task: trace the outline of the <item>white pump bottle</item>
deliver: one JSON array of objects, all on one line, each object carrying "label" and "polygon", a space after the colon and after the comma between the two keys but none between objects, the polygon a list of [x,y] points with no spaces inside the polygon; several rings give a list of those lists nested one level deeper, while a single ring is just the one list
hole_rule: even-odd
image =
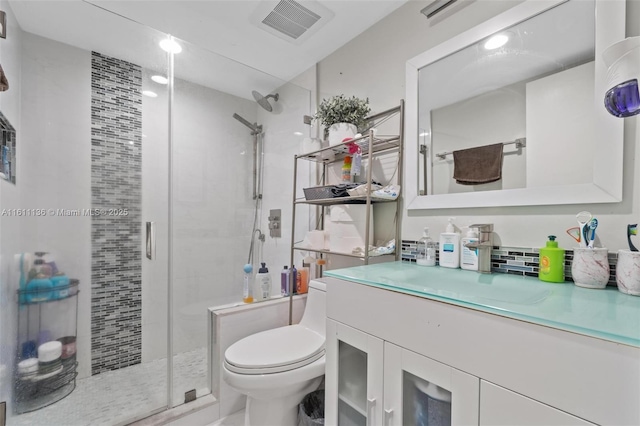
[{"label": "white pump bottle", "polygon": [[445,232],[440,234],[440,238],[439,247],[440,251],[439,262],[440,266],[451,268],[460,268],[460,234],[456,232],[452,222],[454,218],[449,218],[449,223],[446,228]]}]

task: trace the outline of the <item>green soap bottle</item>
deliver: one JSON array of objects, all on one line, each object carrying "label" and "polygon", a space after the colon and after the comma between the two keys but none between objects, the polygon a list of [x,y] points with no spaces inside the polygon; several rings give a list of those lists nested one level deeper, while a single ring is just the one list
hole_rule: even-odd
[{"label": "green soap bottle", "polygon": [[558,247],[558,242],[555,240],[557,236],[550,235],[545,247],[539,250],[539,279],[546,282],[561,283],[565,282],[564,268],[565,254],[565,250]]}]

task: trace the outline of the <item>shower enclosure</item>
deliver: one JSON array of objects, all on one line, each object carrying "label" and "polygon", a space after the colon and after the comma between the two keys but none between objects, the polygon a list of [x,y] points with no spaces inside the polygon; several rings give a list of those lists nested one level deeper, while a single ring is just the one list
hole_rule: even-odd
[{"label": "shower enclosure", "polygon": [[[294,171],[286,167],[309,129],[301,119],[310,112],[310,92],[85,2],[0,2],[0,10],[7,12],[7,38],[1,41],[0,62],[10,82],[10,90],[0,93],[0,111],[15,129],[17,174],[15,183],[0,181],[0,208],[4,212],[0,219],[0,401],[8,402],[8,424],[123,424],[175,407],[195,398],[214,403],[218,396],[210,355],[209,307],[242,303],[242,266],[247,262],[247,249],[253,250],[254,263],[265,261],[275,269],[288,261],[287,237],[260,240],[270,208],[288,209],[290,195],[279,192]],[[39,354],[22,350],[25,343],[36,346],[59,339],[54,324],[38,324],[38,331],[20,337],[17,321],[22,308],[16,293],[20,286],[19,254],[45,251],[60,271],[79,282],[75,354],[78,364],[74,390],[67,397],[30,412],[18,413],[13,403],[17,381],[30,379],[48,383],[44,375],[22,376],[16,365]],[[165,51],[158,46],[168,40],[181,47],[180,53]],[[57,33],[42,23],[45,16],[66,31]],[[251,91],[278,94],[255,98]],[[55,304],[53,296],[41,306]],[[87,22],[91,22],[91,37],[87,33]]]}]

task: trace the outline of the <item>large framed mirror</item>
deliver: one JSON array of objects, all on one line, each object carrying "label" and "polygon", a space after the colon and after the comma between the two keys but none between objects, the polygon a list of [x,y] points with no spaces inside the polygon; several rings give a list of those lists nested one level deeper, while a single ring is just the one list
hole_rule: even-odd
[{"label": "large framed mirror", "polygon": [[[623,122],[607,113],[603,105],[606,69],[600,54],[605,48],[625,37],[625,2],[601,0],[528,0],[485,22],[409,60],[406,69],[406,195],[409,210],[424,209],[621,202],[622,196]],[[498,178],[468,182],[460,179],[460,175],[486,174],[485,166],[480,172],[465,170],[464,152],[476,157],[481,149],[502,144]]]}]

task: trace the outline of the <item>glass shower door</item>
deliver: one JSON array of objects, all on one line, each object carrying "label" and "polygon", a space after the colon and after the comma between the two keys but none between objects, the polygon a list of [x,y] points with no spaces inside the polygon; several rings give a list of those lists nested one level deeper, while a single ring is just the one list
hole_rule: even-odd
[{"label": "glass shower door", "polygon": [[[212,350],[222,357],[225,349],[211,337],[209,308],[242,305],[243,265],[252,262],[254,274],[264,261],[272,275],[271,297],[281,297],[276,275],[289,260],[289,220],[291,212],[290,188],[293,182],[293,155],[299,152],[303,136],[310,129],[301,118],[310,114],[310,91],[184,41],[176,39],[182,50],[174,55],[172,117],[172,189],[171,212],[172,237],[171,318],[173,357],[173,406],[210,393],[220,402],[220,364],[212,365]],[[271,209],[280,209],[282,213],[282,233],[273,232],[268,223]],[[259,104],[253,96],[254,91],[270,97]],[[239,326],[237,331],[241,336],[244,330]],[[272,110],[265,107],[267,101]]]},{"label": "glass shower door", "polygon": [[[0,181],[1,232],[0,321],[0,394],[8,403],[8,425],[51,424],[77,425],[127,423],[167,408],[167,274],[157,273],[167,264],[145,258],[145,222],[156,222],[156,234],[166,238],[167,174],[147,185],[145,172],[168,156],[167,133],[146,134],[148,129],[168,128],[168,101],[166,85],[153,86],[146,76],[168,74],[167,54],[157,44],[167,36],[84,2],[49,1],[1,3],[10,29],[0,52],[0,59],[11,85],[2,95],[0,111],[16,125],[16,156],[15,183]],[[49,31],[37,23],[44,15],[64,31]],[[156,245],[166,252],[166,241]],[[86,24],[91,21],[89,38]]]}]

